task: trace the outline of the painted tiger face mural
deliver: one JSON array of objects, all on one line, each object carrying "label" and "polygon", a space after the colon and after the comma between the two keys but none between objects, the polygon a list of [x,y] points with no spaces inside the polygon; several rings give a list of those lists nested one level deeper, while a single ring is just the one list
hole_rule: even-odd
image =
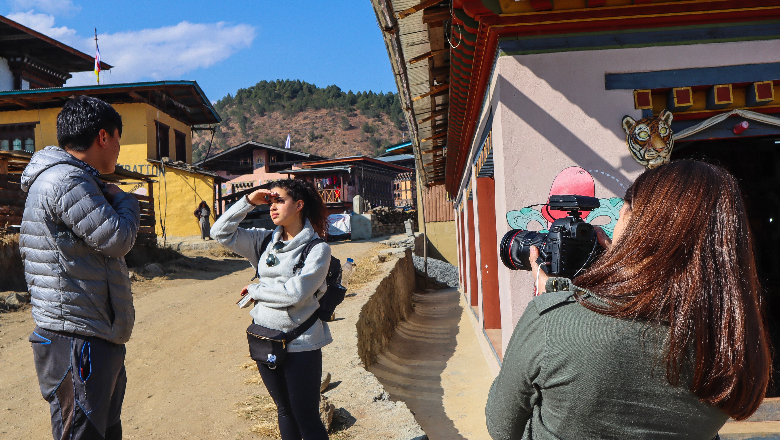
[{"label": "painted tiger face mural", "polygon": [[669,162],[674,142],[671,126],[673,116],[671,112],[664,110],[655,118],[644,118],[636,121],[629,116],[625,116],[622,121],[622,125],[626,133],[626,140],[629,150],[637,162],[649,169],[654,168]]}]

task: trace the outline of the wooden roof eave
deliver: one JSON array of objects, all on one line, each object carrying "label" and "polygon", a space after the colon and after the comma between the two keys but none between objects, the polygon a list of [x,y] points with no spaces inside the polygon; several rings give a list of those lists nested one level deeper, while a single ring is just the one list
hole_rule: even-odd
[{"label": "wooden roof eave", "polygon": [[[780,18],[780,0],[706,0],[702,1],[647,3],[616,7],[606,7],[513,14],[475,14],[468,6],[482,3],[457,1],[453,4],[456,17],[462,17],[461,5],[471,20],[479,22],[472,68],[465,71],[466,77],[462,83],[451,80],[451,97],[458,95],[465,89],[467,98],[461,109],[453,105],[450,112],[450,133],[448,140],[451,146],[447,159],[447,192],[456,195],[466,163],[468,152],[476,127],[476,121],[494,59],[498,39],[502,36],[534,36],[561,33],[594,32],[603,31],[607,26],[612,30],[618,30],[654,27],[660,28],[700,24],[732,23],[742,21],[760,21]],[[454,54],[452,62],[454,66],[462,51]],[[454,105],[458,100],[452,99]]]},{"label": "wooden roof eave", "polygon": [[[383,32],[383,36],[395,77],[402,109],[406,118],[411,134],[413,149],[416,161],[420,161],[419,138],[419,129],[417,121],[417,114],[421,112],[423,106],[417,105],[411,101],[413,94],[409,76],[407,60],[414,57],[406,52],[412,42],[411,38],[415,32],[413,30],[414,26],[409,24],[409,20],[417,20],[417,26],[421,25],[419,15],[405,19],[403,24],[396,19],[396,14],[402,11],[394,9],[392,2],[388,0],[371,0],[380,28]],[[418,174],[423,184],[427,184],[427,175],[422,168]],[[421,47],[424,53],[426,44],[423,40]],[[419,51],[414,56],[420,55]]]},{"label": "wooden roof eave", "polygon": [[[0,15],[0,23],[31,36],[71,55],[84,60],[94,67],[94,57],[75,49],[21,24]],[[101,61],[101,70],[109,70],[113,68],[113,66]],[[89,71],[89,69],[83,70],[72,70],[75,71]]]}]

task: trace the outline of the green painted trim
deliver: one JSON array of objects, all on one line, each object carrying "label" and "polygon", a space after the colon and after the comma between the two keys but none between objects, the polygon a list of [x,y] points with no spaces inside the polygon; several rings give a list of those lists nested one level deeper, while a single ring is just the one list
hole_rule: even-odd
[{"label": "green painted trim", "polygon": [[143,87],[158,87],[174,85],[184,85],[193,86],[196,90],[204,105],[212,114],[219,123],[222,120],[213,107],[196,81],[179,80],[181,81],[169,81],[147,82],[113,84],[69,87],[51,88],[23,90],[13,90],[0,92],[0,98],[8,96],[31,96],[42,95],[50,93],[77,91],[98,91],[124,88]]},{"label": "green painted trim", "polygon": [[[477,41],[477,36],[474,34],[468,32],[464,32],[459,34],[463,39],[463,40],[474,43]],[[457,25],[453,25],[456,26],[461,29],[465,29],[463,27],[456,24]],[[473,47],[473,43],[468,45]],[[453,43],[456,44],[458,43]]]},{"label": "green painted trim", "polygon": [[481,0],[482,5],[496,14],[499,15],[504,13],[501,7],[500,2],[499,0]]},{"label": "green painted trim", "polygon": [[475,20],[469,16],[461,9],[454,8],[453,11],[453,15],[459,20],[465,23],[466,26],[473,29],[479,29],[479,22]]}]

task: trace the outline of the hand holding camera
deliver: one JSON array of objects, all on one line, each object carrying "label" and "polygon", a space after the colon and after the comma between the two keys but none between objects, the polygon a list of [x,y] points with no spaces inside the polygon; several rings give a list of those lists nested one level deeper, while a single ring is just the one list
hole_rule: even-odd
[{"label": "hand holding camera", "polygon": [[[588,211],[599,207],[599,200],[591,197],[572,195],[552,195],[549,200],[548,205],[550,209],[570,212],[567,217],[555,220],[547,233],[543,233],[518,229],[511,230],[503,237],[499,251],[501,259],[506,267],[513,270],[532,270],[545,273],[544,282],[549,276],[573,278],[587,268],[606,247],[611,246],[611,242],[603,231],[581,219],[581,210]],[[544,285],[540,272],[540,285]]]}]

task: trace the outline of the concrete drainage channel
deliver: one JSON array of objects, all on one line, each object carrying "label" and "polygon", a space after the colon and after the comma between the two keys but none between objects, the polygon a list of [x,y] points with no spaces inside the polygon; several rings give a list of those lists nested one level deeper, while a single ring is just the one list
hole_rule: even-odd
[{"label": "concrete drainage channel", "polygon": [[336,409],[333,417],[336,430],[344,430],[347,439],[426,440],[426,435],[405,403],[401,401],[391,401],[389,395],[375,376],[366,369],[386,347],[397,325],[411,313],[415,278],[411,250],[402,248],[382,249],[375,258],[381,275],[364,285],[355,288],[336,312],[336,321],[329,323],[335,341],[323,349],[323,370],[332,373],[331,385],[322,393]]}]

